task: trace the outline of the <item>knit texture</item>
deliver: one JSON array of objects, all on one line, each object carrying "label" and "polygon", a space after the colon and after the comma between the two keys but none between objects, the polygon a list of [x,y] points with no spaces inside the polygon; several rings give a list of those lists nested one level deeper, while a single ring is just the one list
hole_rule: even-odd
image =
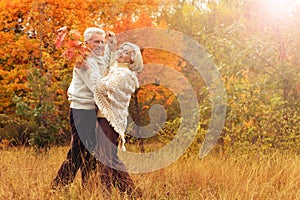
[{"label": "knit texture", "polygon": [[86,67],[80,68],[74,67],[72,80],[68,89],[68,99],[70,102],[70,107],[76,109],[95,109],[95,105],[94,94],[95,89],[98,79],[102,77],[104,73],[112,62],[114,62],[115,58],[115,53],[111,52],[108,47],[106,49],[104,57],[92,55],[86,59]]},{"label": "knit texture", "polygon": [[136,73],[130,70],[126,67],[118,67],[110,67],[108,74],[99,81],[95,89],[95,101],[99,111],[103,114],[110,124],[120,136],[121,140],[121,147],[124,152],[126,150],[125,145],[125,132],[127,124],[128,110],[129,105],[131,96],[134,92],[139,86],[138,79]]}]

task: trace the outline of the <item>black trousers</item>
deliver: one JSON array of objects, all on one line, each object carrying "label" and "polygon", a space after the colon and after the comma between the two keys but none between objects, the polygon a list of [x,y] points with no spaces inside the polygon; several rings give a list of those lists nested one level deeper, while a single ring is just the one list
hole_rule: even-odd
[{"label": "black trousers", "polygon": [[119,158],[117,154],[118,148],[118,139],[119,135],[113,128],[105,118],[98,118],[98,125],[97,131],[99,150],[97,157],[100,161],[99,166],[100,164],[100,177],[101,183],[104,187],[105,191],[104,192],[105,197],[110,197],[112,190],[112,186],[116,187],[122,192],[126,192],[130,196],[132,195],[136,188],[134,183],[126,169],[125,165],[123,163]]},{"label": "black trousers", "polygon": [[96,169],[96,158],[90,153],[96,149],[96,136],[95,132],[96,124],[96,111],[94,110],[70,109],[70,114],[71,140],[70,148],[68,151],[66,159],[63,162],[55,178],[52,183],[52,188],[54,189],[59,186],[65,186],[73,182],[77,172],[80,168],[82,181],[82,185],[85,186],[88,181],[91,171]]}]

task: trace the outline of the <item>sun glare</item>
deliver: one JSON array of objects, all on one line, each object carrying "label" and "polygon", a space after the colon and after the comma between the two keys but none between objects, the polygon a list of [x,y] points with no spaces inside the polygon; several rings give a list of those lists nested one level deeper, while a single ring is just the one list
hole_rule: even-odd
[{"label": "sun glare", "polygon": [[268,13],[268,14],[277,16],[279,15],[283,15],[286,11],[287,13],[290,1],[286,0],[268,0],[266,1],[265,2],[265,6]]},{"label": "sun glare", "polygon": [[272,17],[281,18],[281,17],[290,16],[292,15],[294,7],[300,4],[300,0],[263,0],[263,9],[265,10],[266,14]]},{"label": "sun glare", "polygon": [[293,7],[300,4],[300,0],[263,0],[263,7],[266,14],[273,18],[281,18],[285,16],[290,16],[292,13]]}]

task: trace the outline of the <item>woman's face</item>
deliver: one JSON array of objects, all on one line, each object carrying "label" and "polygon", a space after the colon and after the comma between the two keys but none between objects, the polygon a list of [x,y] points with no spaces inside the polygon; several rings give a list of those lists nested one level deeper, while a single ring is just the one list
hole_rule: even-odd
[{"label": "woman's face", "polygon": [[124,45],[120,47],[117,51],[116,61],[119,63],[129,63],[131,64],[132,62],[131,55],[133,52],[133,51],[132,47],[131,47],[127,45]]}]

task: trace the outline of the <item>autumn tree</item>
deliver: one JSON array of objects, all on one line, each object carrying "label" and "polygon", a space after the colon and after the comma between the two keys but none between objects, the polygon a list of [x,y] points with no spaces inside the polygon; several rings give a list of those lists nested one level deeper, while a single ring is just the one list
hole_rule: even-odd
[{"label": "autumn tree", "polygon": [[[271,17],[263,6],[264,0],[231,0],[183,1],[179,0],[165,1],[154,0],[150,1],[140,0],[129,1],[115,0],[110,1],[36,0],[12,1],[0,1],[0,34],[2,39],[0,43],[0,92],[1,96],[0,103],[0,140],[4,138],[14,138],[15,143],[30,143],[39,146],[46,146],[65,136],[68,131],[68,115],[69,107],[66,92],[71,79],[73,63],[61,56],[66,49],[55,49],[54,41],[58,29],[66,25],[69,30],[76,29],[81,35],[87,26],[99,26],[106,30],[111,30],[118,34],[135,29],[149,27],[166,28],[180,32],[198,42],[217,66],[225,86],[227,98],[227,117],[222,137],[220,141],[224,148],[238,148],[246,151],[250,148],[266,151],[273,148],[294,149],[299,141],[299,71],[299,58],[297,54],[299,49],[299,4],[295,4],[284,13]],[[181,79],[175,79],[183,75],[195,91],[200,108],[201,118],[199,123],[197,143],[201,144],[211,119],[211,100],[209,94],[209,88],[195,68],[183,58],[182,54],[177,55],[162,49],[144,48],[142,41],[138,41],[141,47],[145,65],[144,72],[140,74],[141,88],[133,96],[130,107],[131,116],[141,128],[150,123],[151,107],[158,104],[164,107],[168,124],[163,126],[164,136],[173,136],[180,121],[180,107],[178,99],[182,92],[175,93],[162,83],[172,77],[179,88],[182,84]],[[171,42],[172,45],[182,46],[185,52],[192,49],[184,45],[184,37]],[[164,45],[167,41],[157,36],[153,43]],[[125,40],[131,41],[135,38],[118,38],[120,43]],[[165,73],[166,69],[175,70],[170,73]],[[142,34],[135,37],[143,38]],[[137,134],[143,134],[137,129]],[[287,0],[291,3],[295,1]]]},{"label": "autumn tree", "polygon": [[[39,146],[44,146],[49,144],[55,135],[59,136],[67,130],[68,103],[66,97],[66,90],[69,84],[72,72],[72,63],[68,63],[65,59],[61,57],[62,51],[55,48],[53,43],[56,36],[56,30],[63,26],[74,28],[82,32],[86,27],[93,24],[89,18],[90,12],[93,12],[89,6],[93,2],[53,1],[32,1],[28,0],[21,3],[18,1],[1,1],[0,6],[2,11],[0,16],[1,18],[0,33],[2,37],[0,53],[1,55],[0,69],[1,93],[1,116],[5,119],[9,117],[14,120],[2,120],[5,126],[5,121],[14,121],[17,125],[19,120],[25,120],[28,127],[23,130],[17,130],[20,137],[26,135],[32,144]],[[5,137],[4,132],[1,138]],[[18,135],[14,140],[18,140]],[[29,142],[27,140],[21,142]]]},{"label": "autumn tree", "polygon": [[[16,131],[18,136],[15,139],[24,135],[34,144],[42,146],[48,145],[55,135],[57,138],[68,130],[68,104],[66,93],[71,77],[73,64],[61,56],[65,49],[56,49],[54,43],[57,32],[60,27],[67,26],[70,30],[75,29],[82,34],[85,28],[89,26],[100,26],[107,30],[116,30],[117,24],[120,16],[124,18],[138,17],[138,13],[134,14],[138,9],[143,7],[143,2],[135,1],[130,2],[118,1],[60,1],[52,0],[48,1],[40,0],[36,1],[28,0],[21,2],[17,0],[11,1],[0,1],[0,7],[2,11],[0,15],[1,20],[0,31],[1,36],[0,63],[0,81],[3,86],[0,91],[1,95],[1,126],[5,126],[9,122],[14,122],[12,126],[19,124],[19,120],[27,124],[26,132],[22,129]],[[1,138],[7,137],[8,131],[1,133]],[[29,141],[25,139],[25,144]],[[127,13],[123,12],[125,9]]]},{"label": "autumn tree", "polygon": [[[295,5],[290,9],[286,9],[290,16],[286,16],[279,20],[274,21],[266,16],[266,8],[259,4],[264,1],[230,0],[206,1],[205,6],[199,4],[195,1],[183,1],[173,2],[170,10],[163,10],[162,20],[166,21],[170,28],[183,32],[198,41],[209,53],[219,68],[223,78],[227,96],[227,114],[226,123],[220,143],[226,146],[239,148],[242,152],[251,149],[266,151],[274,148],[296,149],[295,142],[299,140],[299,128],[294,124],[299,124],[299,105],[299,58],[295,52],[299,47],[297,40],[298,25],[297,10],[299,6]],[[201,100],[205,105],[202,110],[204,116],[209,117],[209,100],[207,94]],[[209,121],[202,120],[200,132],[205,133],[206,126]]]}]

